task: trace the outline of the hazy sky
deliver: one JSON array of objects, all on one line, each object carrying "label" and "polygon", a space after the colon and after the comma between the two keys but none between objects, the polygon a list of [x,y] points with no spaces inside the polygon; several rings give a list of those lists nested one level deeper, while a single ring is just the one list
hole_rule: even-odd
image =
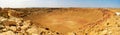
[{"label": "hazy sky", "polygon": [[0,7],[12,7],[16,8],[17,7],[109,7],[116,8],[120,8],[120,0],[0,0]]}]

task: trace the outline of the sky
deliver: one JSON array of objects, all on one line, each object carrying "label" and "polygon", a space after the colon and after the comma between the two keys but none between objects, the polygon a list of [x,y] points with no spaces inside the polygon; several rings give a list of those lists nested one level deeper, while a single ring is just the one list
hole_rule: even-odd
[{"label": "sky", "polygon": [[4,7],[17,8],[30,7],[91,7],[104,8],[120,8],[120,0],[0,0],[0,7]]}]

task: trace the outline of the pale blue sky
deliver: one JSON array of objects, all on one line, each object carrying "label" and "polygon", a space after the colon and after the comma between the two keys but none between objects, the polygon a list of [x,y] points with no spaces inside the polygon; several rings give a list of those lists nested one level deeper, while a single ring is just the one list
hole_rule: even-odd
[{"label": "pale blue sky", "polygon": [[120,0],[0,0],[0,7],[15,7],[13,8],[20,7],[99,7],[112,8],[120,8]]}]

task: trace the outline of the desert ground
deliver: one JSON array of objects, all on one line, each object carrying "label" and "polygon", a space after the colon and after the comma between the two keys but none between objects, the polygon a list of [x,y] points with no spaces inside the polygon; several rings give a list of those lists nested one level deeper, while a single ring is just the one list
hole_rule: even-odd
[{"label": "desert ground", "polygon": [[120,8],[0,8],[0,35],[120,35],[120,15],[117,15],[116,12],[120,12]]}]

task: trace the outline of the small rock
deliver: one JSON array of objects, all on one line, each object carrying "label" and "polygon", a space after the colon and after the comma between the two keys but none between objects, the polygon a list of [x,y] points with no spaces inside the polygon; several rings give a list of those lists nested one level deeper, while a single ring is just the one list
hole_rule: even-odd
[{"label": "small rock", "polygon": [[28,32],[30,34],[34,34],[38,33],[38,29],[34,28],[36,27],[31,27],[33,28],[29,28],[29,29],[25,31]]},{"label": "small rock", "polygon": [[71,32],[66,35],[77,35],[75,33]]},{"label": "small rock", "polygon": [[34,35],[40,35],[38,34],[31,34]]},{"label": "small rock", "polygon": [[12,21],[5,21],[2,23],[6,26],[16,26],[16,22]]},{"label": "small rock", "polygon": [[4,26],[2,25],[0,25],[0,30],[4,28]]},{"label": "small rock", "polygon": [[7,32],[0,33],[0,35],[15,35],[15,33],[11,31],[7,31]]},{"label": "small rock", "polygon": [[7,31],[7,29],[2,29],[3,32]]},{"label": "small rock", "polygon": [[0,21],[4,21],[8,19],[7,18],[1,17],[0,16]]},{"label": "small rock", "polygon": [[31,23],[30,24],[30,20],[25,21],[23,22],[23,26],[20,28],[23,29],[23,30],[28,28],[29,27]]},{"label": "small rock", "polygon": [[120,16],[120,12],[116,12],[116,15],[119,16]]},{"label": "small rock", "polygon": [[22,33],[17,33],[17,35],[25,35]]},{"label": "small rock", "polygon": [[14,31],[16,31],[16,27],[14,26],[10,26],[12,27],[8,28]]}]

